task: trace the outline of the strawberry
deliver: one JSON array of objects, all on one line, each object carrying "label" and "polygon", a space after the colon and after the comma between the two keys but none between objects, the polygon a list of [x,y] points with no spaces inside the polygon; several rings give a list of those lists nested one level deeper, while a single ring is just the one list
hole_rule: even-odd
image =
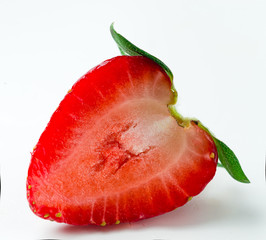
[{"label": "strawberry", "polygon": [[31,161],[28,172],[27,185],[27,197],[32,211],[41,218],[77,225],[97,224],[102,226],[124,222],[130,222],[155,216],[168,212],[187,203],[193,197],[200,193],[214,176],[219,155],[221,162],[233,177],[242,182],[248,182],[240,166],[235,171],[231,164],[239,165],[233,154],[234,160],[226,155],[233,155],[227,146],[213,136],[199,121],[183,118],[174,108],[177,94],[173,86],[171,71],[159,60],[133,45],[115,31],[111,25],[111,32],[120,49],[123,54],[127,53],[133,56],[120,56],[107,60],[91,70],[76,82],[55,111],[32,153]]}]

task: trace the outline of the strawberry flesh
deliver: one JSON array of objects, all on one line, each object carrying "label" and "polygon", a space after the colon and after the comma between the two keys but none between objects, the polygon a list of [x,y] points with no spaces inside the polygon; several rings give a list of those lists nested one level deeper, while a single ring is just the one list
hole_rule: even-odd
[{"label": "strawberry flesh", "polygon": [[58,107],[40,138],[32,154],[27,181],[28,200],[34,213],[43,218],[76,225],[94,224],[99,225],[113,224],[123,222],[130,222],[158,215],[172,210],[186,203],[190,197],[200,193],[215,174],[217,161],[217,151],[210,135],[200,128],[192,120],[187,127],[178,126],[176,119],[170,114],[168,107],[174,100],[174,95],[171,89],[171,81],[162,68],[146,57],[137,57],[121,56],[106,61],[93,69],[77,81]]}]

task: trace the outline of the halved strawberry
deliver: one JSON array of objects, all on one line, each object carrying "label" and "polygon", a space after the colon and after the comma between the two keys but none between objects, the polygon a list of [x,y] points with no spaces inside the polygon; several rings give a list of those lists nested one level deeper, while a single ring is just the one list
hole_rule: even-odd
[{"label": "halved strawberry", "polygon": [[143,56],[120,56],[106,61],[91,70],[74,84],[55,112],[33,151],[27,179],[27,187],[28,201],[33,212],[43,218],[76,225],[94,224],[98,225],[115,224],[122,222],[129,222],[154,216],[170,211],[184,204],[192,197],[200,193],[215,174],[218,156],[216,146],[212,136],[195,121],[182,119],[172,107],[176,100],[176,93],[173,89],[172,81],[166,70],[153,60]]},{"label": "halved strawberry", "polygon": [[56,110],[33,152],[28,177],[28,198],[33,210],[41,217],[73,224],[112,224],[118,222],[132,221],[157,215],[174,209],[186,203],[190,197],[198,194],[214,176],[217,162],[217,153],[215,145],[210,136],[192,121],[185,128],[178,125],[175,118],[169,113],[168,106],[173,100],[174,95],[171,89],[171,81],[162,68],[146,57],[121,56],[106,61],[89,72],[76,83]]}]

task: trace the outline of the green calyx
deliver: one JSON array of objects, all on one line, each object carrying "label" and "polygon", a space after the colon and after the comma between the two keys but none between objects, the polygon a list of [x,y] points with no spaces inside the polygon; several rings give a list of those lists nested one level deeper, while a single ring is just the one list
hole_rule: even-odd
[{"label": "green calyx", "polygon": [[148,53],[141,49],[136,46],[130,42],[125,38],[114,30],[113,23],[112,23],[110,27],[111,34],[113,38],[117,44],[120,51],[122,55],[137,56],[144,56],[149,58],[155,62],[163,68],[171,80],[172,82],[173,80],[173,75],[171,71],[162,61]]},{"label": "green calyx", "polygon": [[175,118],[177,122],[180,126],[185,127],[189,126],[191,121],[195,122],[198,126],[209,134],[212,138],[216,146],[218,153],[218,157],[220,161],[217,166],[224,167],[231,176],[236,180],[243,183],[250,183],[249,179],[248,179],[244,173],[236,156],[230,148],[225,144],[221,141],[216,138],[206,127],[202,125],[202,123],[197,120],[189,119],[190,118],[185,118],[180,114],[177,111],[174,105],[177,100],[177,92],[174,87],[173,80],[173,75],[171,71],[162,61],[141,49],[136,46],[114,30],[113,23],[110,27],[111,34],[113,38],[117,44],[120,51],[122,55],[137,56],[143,56],[147,57],[155,62],[162,67],[170,79],[172,84],[171,89],[174,95],[174,99],[168,106],[169,111],[174,118]]},{"label": "green calyx", "polygon": [[236,156],[232,150],[224,143],[220,140],[215,137],[214,136],[202,123],[198,121],[197,123],[199,127],[208,133],[212,138],[216,146],[218,154],[218,157],[220,161],[218,164],[219,167],[224,167],[231,176],[236,180],[243,183],[250,183],[249,179],[247,177],[243,171],[239,162]]}]

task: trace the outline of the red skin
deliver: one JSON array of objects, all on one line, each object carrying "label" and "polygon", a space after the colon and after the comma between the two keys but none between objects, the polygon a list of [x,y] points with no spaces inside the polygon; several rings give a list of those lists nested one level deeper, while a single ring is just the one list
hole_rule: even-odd
[{"label": "red skin", "polygon": [[[178,125],[168,111],[167,104],[172,103],[174,98],[171,88],[171,81],[162,68],[148,58],[138,57],[121,56],[106,61],[90,71],[75,83],[52,116],[50,121],[33,151],[27,179],[27,197],[33,212],[43,218],[76,225],[94,224],[99,225],[113,224],[121,222],[130,222],[159,215],[183,205],[192,197],[200,193],[215,174],[218,154],[214,143],[210,135],[200,128],[192,121],[188,127],[183,128]],[[150,121],[153,127],[149,130],[150,125],[145,124]],[[139,99],[145,99],[136,103],[134,101]],[[146,143],[151,139],[151,144]],[[148,120],[142,122],[142,118]],[[143,136],[147,138],[141,141]]]}]

